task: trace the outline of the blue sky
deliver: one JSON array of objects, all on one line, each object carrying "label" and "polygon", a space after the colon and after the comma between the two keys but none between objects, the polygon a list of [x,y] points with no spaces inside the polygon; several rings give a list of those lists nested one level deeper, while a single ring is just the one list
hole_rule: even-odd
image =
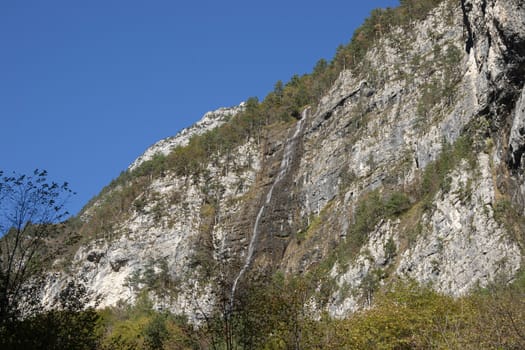
[{"label": "blue sky", "polygon": [[59,181],[68,181],[77,194],[68,205],[74,214],[156,140],[176,134],[181,129],[197,121],[206,111],[237,104],[251,96],[265,97],[277,80],[287,81],[293,74],[308,73],[320,58],[331,59],[338,45],[347,43],[355,30],[374,7],[397,6],[399,0],[355,1],[346,0],[304,1],[269,0],[256,2],[236,1],[173,1],[103,0],[80,1],[2,0],[0,4],[0,169],[25,173],[37,168],[49,170],[50,178]]}]

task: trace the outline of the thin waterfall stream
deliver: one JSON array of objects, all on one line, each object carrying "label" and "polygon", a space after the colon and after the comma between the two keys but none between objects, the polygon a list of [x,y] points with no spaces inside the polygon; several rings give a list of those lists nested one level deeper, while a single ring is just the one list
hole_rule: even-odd
[{"label": "thin waterfall stream", "polygon": [[301,119],[296,124],[293,135],[287,139],[284,150],[278,174],[266,195],[265,200],[259,209],[253,228],[245,263],[236,277],[232,286],[229,304],[230,310],[232,310],[236,291],[239,282],[251,264],[255,248],[259,233],[259,225],[264,212],[272,198],[273,192],[277,184],[282,180],[289,170],[292,161],[295,154],[295,150],[298,142],[298,137],[302,132],[303,125],[305,121],[309,107],[302,111]]}]

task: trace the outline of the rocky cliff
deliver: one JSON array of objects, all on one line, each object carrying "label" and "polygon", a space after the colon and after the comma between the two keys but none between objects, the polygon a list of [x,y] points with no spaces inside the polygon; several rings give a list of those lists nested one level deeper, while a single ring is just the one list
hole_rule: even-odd
[{"label": "rocky cliff", "polygon": [[[211,140],[225,130],[236,129],[236,116],[252,113],[253,103],[209,113],[195,126],[151,147],[131,165],[127,172],[86,207],[77,225],[83,236],[72,253],[57,259],[43,292],[43,302],[51,307],[71,280],[87,291],[88,304],[100,307],[116,304],[120,300],[131,302],[145,288],[156,301],[157,306],[186,314],[196,320],[224,299],[233,304],[238,294],[254,278],[279,271],[292,275],[324,270],[324,277],[318,280],[317,290],[325,290],[323,298],[311,295],[316,309],[325,309],[338,318],[373,302],[373,293],[388,280],[407,277],[456,297],[497,280],[511,281],[522,265],[525,199],[524,171],[525,135],[525,7],[521,0],[444,0],[423,17],[379,34],[353,68],[342,69],[327,91],[291,115],[296,117],[270,123],[228,145],[212,146]],[[196,141],[205,154],[186,155],[194,135],[204,136]]]}]

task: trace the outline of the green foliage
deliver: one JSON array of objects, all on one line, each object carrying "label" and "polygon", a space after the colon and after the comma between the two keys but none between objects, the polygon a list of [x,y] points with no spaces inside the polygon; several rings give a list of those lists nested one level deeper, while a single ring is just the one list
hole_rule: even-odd
[{"label": "green foliage", "polygon": [[525,244],[525,219],[521,213],[511,202],[511,201],[505,198],[503,198],[497,201],[496,201],[493,208],[494,218],[500,225],[502,225],[510,236],[510,238],[516,242],[521,246],[523,251]]},{"label": "green foliage", "polygon": [[315,235],[317,231],[321,228],[326,228],[324,224],[325,224],[328,219],[332,206],[335,203],[332,201],[330,201],[322,208],[320,212],[316,215],[312,213],[306,221],[302,224],[306,227],[299,231],[296,235],[297,242],[300,244],[305,240]]},{"label": "green foliage", "polygon": [[14,349],[40,349],[44,350],[81,349],[89,350],[98,348],[100,337],[103,331],[98,313],[92,309],[82,311],[63,311],[55,310],[37,314],[21,321],[17,321],[7,324],[4,328],[0,328],[0,347],[5,350]]},{"label": "green foliage", "polygon": [[520,349],[525,348],[525,271],[521,270],[517,274],[513,282],[509,284],[508,279],[502,276],[499,281],[480,290],[472,295],[465,298],[469,306],[472,311],[469,316],[468,324],[465,330],[461,335],[464,339],[464,343],[471,345],[471,348],[492,349]]},{"label": "green foliage", "polygon": [[13,173],[9,175],[0,170],[0,328],[5,323],[15,321],[20,317],[21,311],[20,299],[26,295],[25,309],[29,303],[32,307],[39,304],[38,297],[32,293],[23,293],[31,280],[36,281],[43,276],[43,271],[53,258],[57,244],[51,244],[67,237],[68,230],[64,230],[59,223],[67,218],[69,214],[65,208],[65,202],[73,193],[69,188],[68,182],[60,184],[49,180],[47,171],[37,169],[30,175]]},{"label": "green foliage", "polygon": [[436,193],[440,190],[444,193],[446,193],[450,190],[451,178],[448,176],[451,171],[459,165],[462,160],[466,160],[470,168],[474,169],[476,165],[476,160],[475,155],[472,149],[472,140],[467,136],[460,136],[453,145],[446,143],[443,144],[442,150],[440,156],[433,162],[427,165],[423,173],[420,193],[427,201],[431,201]]},{"label": "green foliage", "polygon": [[167,158],[164,154],[157,153],[149,160],[143,163],[133,172],[133,176],[138,177],[143,176],[147,176],[151,174],[160,174],[164,173],[167,169]]},{"label": "green foliage", "polygon": [[310,333],[314,328],[315,323],[312,312],[307,305],[309,298],[315,293],[316,285],[321,282],[317,276],[307,276],[285,277],[282,272],[277,272],[272,276],[259,279],[253,282],[241,291],[232,309],[228,308],[217,310],[217,313],[207,320],[203,332],[211,336],[212,348],[217,349],[285,349],[310,348],[310,342],[305,340],[303,336]]},{"label": "green foliage", "polygon": [[102,337],[101,342],[101,349],[105,350],[136,349],[175,349],[182,350],[195,348],[196,344],[195,338],[196,334],[183,317],[176,317],[168,313],[156,311],[152,309],[152,303],[149,299],[146,293],[142,292],[139,296],[134,306],[122,304],[112,308],[107,308],[101,312],[105,332]]},{"label": "green foliage", "polygon": [[385,256],[387,260],[391,260],[392,259],[396,256],[397,252],[397,247],[393,238],[391,237],[390,237],[385,244],[384,248],[385,252]]},{"label": "green foliage", "polygon": [[349,334],[340,334],[340,342],[350,349],[413,349],[438,348],[443,339],[451,339],[449,333],[455,331],[462,323],[461,303],[451,298],[437,294],[429,289],[420,287],[412,283],[407,285],[403,284],[396,285],[385,294],[379,295],[375,307],[370,310],[358,313],[353,317],[342,322],[349,331]]},{"label": "green foliage", "polygon": [[355,212],[353,225],[350,227],[348,240],[354,245],[356,250],[364,244],[368,235],[375,227],[384,216],[384,205],[380,193],[376,190],[364,195],[357,203]]},{"label": "green foliage", "polygon": [[125,284],[132,290],[136,292],[155,292],[158,296],[167,297],[173,297],[177,292],[177,282],[170,274],[168,264],[166,259],[160,259],[156,260],[150,259],[145,265],[144,269],[138,269],[133,271],[130,276],[127,277]]},{"label": "green foliage", "polygon": [[403,0],[398,7],[394,8],[378,9],[373,10],[370,15],[360,27],[356,29],[351,41],[348,45],[339,47],[333,60],[331,65],[336,76],[341,69],[351,69],[356,72],[364,67],[363,62],[365,62],[364,58],[367,52],[377,41],[382,36],[392,31],[394,27],[407,27],[416,21],[424,18],[428,12],[445,0]]},{"label": "green foliage", "polygon": [[405,211],[410,208],[411,204],[409,199],[407,195],[401,192],[395,192],[388,196],[384,204],[385,214],[388,216],[395,216],[399,215]]},{"label": "green foliage", "polygon": [[374,269],[365,275],[361,282],[360,286],[361,294],[362,298],[364,299],[367,306],[372,306],[373,296],[379,288],[381,280],[386,279],[386,273],[382,269],[376,268],[378,269]]},{"label": "green foliage", "polygon": [[322,300],[317,287],[326,283],[321,275],[286,276],[280,272],[268,279],[257,280],[242,291],[233,309],[209,315],[199,330],[189,326],[186,319],[152,309],[152,303],[145,293],[140,294],[134,307],[124,304],[98,312],[89,309],[81,312],[67,311],[54,311],[34,316],[3,330],[0,342],[2,349],[181,349],[211,348],[216,349],[472,349],[519,349],[525,346],[523,335],[525,331],[525,275],[522,271],[510,285],[504,279],[469,296],[454,299],[412,282],[402,281],[380,288],[378,282],[384,277],[378,270],[362,282],[361,290],[368,299],[375,292],[374,302],[370,309],[360,311],[344,319],[332,319],[325,314],[318,315],[309,305],[311,298]]},{"label": "green foliage", "polygon": [[[452,44],[449,44],[443,53],[439,45],[435,46],[432,59],[428,59],[416,62],[413,62],[413,70],[429,74],[429,79],[420,87],[421,95],[417,105],[417,126],[419,130],[427,130],[436,120],[439,115],[434,116],[434,120],[430,119],[433,108],[439,105],[441,110],[452,104],[453,98],[456,92],[458,84],[461,79],[461,67],[460,63],[463,55],[459,48]],[[434,72],[442,72],[441,76],[435,76]]]},{"label": "green foliage", "polygon": [[343,253],[342,256],[348,256],[348,250],[352,253],[356,253],[366,241],[369,233],[371,233],[379,222],[383,219],[398,216],[410,208],[411,204],[407,195],[401,192],[393,192],[386,195],[382,196],[378,189],[364,195],[358,200],[354,214],[353,224],[349,227],[346,244],[342,246]]},{"label": "green foliage", "polygon": [[362,282],[361,289],[366,297],[376,290],[376,296],[371,308],[360,311],[342,320],[333,319],[322,313],[318,314],[307,306],[311,297],[319,297],[315,287],[324,282],[311,275],[288,277],[279,272],[269,280],[256,282],[245,289],[231,313],[217,313],[202,331],[214,339],[211,343],[213,349],[430,349],[523,349],[525,326],[525,274],[520,275],[512,285],[494,285],[470,296],[454,298],[440,294],[427,287],[411,281],[400,281],[380,288],[378,282],[384,277],[378,270]]},{"label": "green foliage", "polygon": [[170,337],[168,332],[166,323],[167,315],[161,314],[156,313],[149,322],[144,329],[144,341],[145,349],[163,349],[163,345],[165,341]]},{"label": "green foliage", "polygon": [[376,293],[371,308],[357,312],[344,319],[333,319],[324,313],[319,314],[309,305],[313,297],[317,300],[317,308],[323,308],[323,298],[317,288],[326,284],[325,275],[315,274],[292,276],[277,273],[270,278],[259,279],[242,290],[232,310],[224,309],[206,317],[205,322],[197,329],[190,326],[185,318],[153,310],[146,293],[141,293],[134,306],[123,304],[97,312],[90,309],[81,312],[67,311],[53,311],[18,322],[11,328],[1,330],[0,345],[4,349],[179,349],[393,349],[522,349],[525,345],[525,273],[519,273],[512,284],[507,284],[506,278],[469,296],[454,298],[437,293],[429,288],[410,281],[401,281],[381,287],[382,272],[376,271],[361,283],[361,290],[366,298]]}]

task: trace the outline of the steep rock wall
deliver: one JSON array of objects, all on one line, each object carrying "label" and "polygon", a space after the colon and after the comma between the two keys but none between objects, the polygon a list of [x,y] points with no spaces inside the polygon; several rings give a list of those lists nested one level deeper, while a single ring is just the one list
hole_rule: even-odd
[{"label": "steep rock wall", "polygon": [[[525,96],[523,90],[524,69],[525,9],[520,0],[444,1],[423,20],[391,31],[376,42],[357,69],[343,71],[318,105],[306,107],[300,121],[276,124],[266,129],[260,140],[249,139],[230,154],[206,165],[206,171],[198,176],[181,176],[169,171],[152,180],[135,200],[135,206],[108,235],[83,244],[76,253],[67,271],[59,270],[50,275],[43,299],[48,306],[55,304],[60,290],[72,279],[86,286],[92,306],[112,306],[120,300],[133,301],[139,290],[146,286],[159,306],[190,315],[194,321],[235,292],[257,274],[269,274],[279,269],[291,274],[311,272],[330,260],[327,275],[335,284],[324,307],[336,318],[373,302],[373,291],[392,276],[411,278],[448,294],[459,295],[503,277],[510,281],[522,264],[522,237],[513,232],[500,209],[507,198],[523,214],[525,191],[523,176],[525,140]],[[397,194],[405,202],[358,231],[364,203],[387,201]],[[159,142],[133,164],[139,164],[156,152],[168,152],[180,138]],[[436,164],[445,164],[449,166],[438,185],[424,182]],[[471,148],[459,156],[453,145],[467,137]],[[224,123],[238,109],[219,113],[218,123]]]}]

